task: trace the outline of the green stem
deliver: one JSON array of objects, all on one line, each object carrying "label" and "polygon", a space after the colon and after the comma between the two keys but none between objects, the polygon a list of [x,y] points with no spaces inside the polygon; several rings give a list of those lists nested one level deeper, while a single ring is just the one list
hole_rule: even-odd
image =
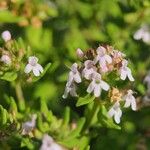
[{"label": "green stem", "polygon": [[99,104],[97,99],[95,99],[94,102],[92,109],[87,117],[85,124],[82,130],[82,132],[84,132],[89,128],[97,114],[99,109]]},{"label": "green stem", "polygon": [[18,80],[15,85],[16,96],[17,96],[19,108],[21,111],[25,110],[25,100],[23,94],[23,93],[20,82]]}]

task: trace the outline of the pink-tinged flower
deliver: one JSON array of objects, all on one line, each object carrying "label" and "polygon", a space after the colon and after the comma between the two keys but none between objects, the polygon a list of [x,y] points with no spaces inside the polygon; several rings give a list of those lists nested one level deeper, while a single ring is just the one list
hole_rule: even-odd
[{"label": "pink-tinged flower", "polygon": [[99,97],[101,94],[102,89],[106,91],[108,91],[110,87],[105,81],[101,80],[101,75],[98,73],[94,73],[92,79],[92,81],[89,85],[87,89],[87,92],[90,93],[94,92],[94,95],[95,97]]},{"label": "pink-tinged flower", "polygon": [[111,119],[113,116],[115,121],[118,125],[120,123],[120,119],[122,115],[122,112],[120,108],[120,103],[118,102],[116,102],[110,109],[108,112],[108,115]]},{"label": "pink-tinged flower", "polygon": [[28,121],[22,124],[22,134],[24,135],[28,134],[34,129],[36,125],[36,121],[37,115],[35,114],[34,113],[31,117],[31,121]]},{"label": "pink-tinged flower", "polygon": [[71,84],[67,82],[65,89],[65,91],[62,97],[65,99],[66,99],[66,97],[67,99],[69,92],[72,97],[76,97],[77,95],[76,91],[76,87],[74,83],[71,83]]},{"label": "pink-tinged flower", "polygon": [[123,81],[124,80],[128,77],[130,81],[134,81],[134,79],[131,72],[131,69],[127,67],[128,63],[128,61],[124,59],[122,62],[122,65],[119,71],[120,73],[120,77]]},{"label": "pink-tinged flower", "polygon": [[101,68],[104,66],[107,66],[107,64],[111,64],[112,62],[112,58],[107,54],[106,53],[106,49],[104,47],[100,46],[99,46],[96,51],[97,51],[97,55],[95,59],[94,60],[95,65],[98,61]]},{"label": "pink-tinged flower", "polygon": [[136,104],[136,100],[134,96],[133,95],[133,91],[132,90],[128,90],[126,95],[124,97],[125,103],[124,107],[126,107],[126,108],[131,106],[132,110],[134,110],[134,112],[137,108]]},{"label": "pink-tinged flower", "polygon": [[25,68],[24,72],[27,74],[31,72],[32,71],[34,72],[32,73],[36,76],[40,76],[40,73],[44,72],[43,71],[43,67],[39,64],[38,63],[38,58],[34,56],[30,56],[28,60],[28,63]]},{"label": "pink-tinged flower", "polygon": [[92,74],[96,72],[96,67],[94,66],[94,62],[90,60],[86,60],[84,63],[85,68],[84,68],[82,72],[82,76],[88,80],[90,80],[92,78]]},{"label": "pink-tinged flower", "polygon": [[7,30],[3,32],[2,32],[1,36],[4,41],[6,42],[10,40],[11,40],[11,35],[9,31]]},{"label": "pink-tinged flower", "polygon": [[0,60],[4,63],[8,65],[12,64],[11,63],[11,60],[9,56],[5,54],[4,56],[3,54]]},{"label": "pink-tinged flower", "polygon": [[114,51],[110,54],[113,56],[113,61],[117,63],[121,61],[122,58],[126,56],[125,54],[117,50],[112,50]]},{"label": "pink-tinged flower", "polygon": [[83,52],[79,47],[76,51],[76,53],[79,58],[83,58],[84,57],[84,53]]},{"label": "pink-tinged flower", "polygon": [[40,150],[65,150],[63,147],[55,142],[52,137],[47,134],[46,133],[43,137],[42,142],[42,146],[41,144]]},{"label": "pink-tinged flower", "polygon": [[74,63],[71,67],[71,71],[69,73],[68,81],[67,82],[71,84],[71,83],[75,81],[76,83],[80,83],[81,81],[81,79],[80,74],[78,70],[78,66],[77,63]]},{"label": "pink-tinged flower", "polygon": [[105,73],[109,71],[108,67],[105,65],[101,65],[101,73]]}]

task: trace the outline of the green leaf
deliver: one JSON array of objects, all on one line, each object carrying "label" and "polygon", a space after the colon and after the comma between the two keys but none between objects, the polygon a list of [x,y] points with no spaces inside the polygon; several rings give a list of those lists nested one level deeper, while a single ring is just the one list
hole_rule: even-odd
[{"label": "green leaf", "polygon": [[69,138],[59,142],[61,144],[67,147],[68,148],[73,149],[71,148],[75,148],[78,149],[83,150],[87,149],[89,142],[89,137],[84,136],[80,138],[75,138],[71,139]]},{"label": "green leaf", "polygon": [[70,139],[68,137],[67,141],[66,139],[62,141],[58,142],[64,146],[66,146],[66,147],[71,149],[76,146],[79,141],[79,139],[78,138]]},{"label": "green leaf", "polygon": [[80,133],[83,127],[86,120],[85,118],[80,118],[78,121],[77,126],[78,127],[71,132],[70,132],[69,136],[68,134],[66,138],[63,138],[65,139],[61,141],[61,145],[62,144],[70,148],[74,148],[72,147],[77,146],[75,145],[79,142],[77,138],[78,137],[80,136]]},{"label": "green leaf", "polygon": [[41,101],[41,112],[45,117],[48,122],[51,122],[52,120],[53,115],[51,111],[49,111],[46,103],[44,99],[41,99],[40,103]]},{"label": "green leaf", "polygon": [[0,79],[5,80],[10,82],[15,80],[17,77],[17,73],[15,72],[7,72],[3,74],[4,75],[0,77]]},{"label": "green leaf", "polygon": [[82,129],[86,120],[85,118],[80,118],[77,124],[77,128],[72,131],[68,137],[68,138],[72,139],[70,138],[74,138],[78,136],[79,136]]},{"label": "green leaf", "polygon": [[50,67],[51,65],[51,63],[48,63],[45,67],[43,73],[38,77],[36,77],[34,76],[32,81],[35,82],[41,79],[46,73]]},{"label": "green leaf", "polygon": [[98,120],[102,127],[103,126],[109,128],[119,129],[120,131],[121,127],[119,125],[115,124],[111,118],[108,118],[107,113],[107,111],[104,105],[102,105],[100,110],[98,114]]},{"label": "green leaf", "polygon": [[[46,55],[50,53],[51,52],[50,49],[52,45],[52,31],[47,29],[41,28],[36,28],[32,26],[28,26],[30,27],[26,28],[26,37],[30,44],[30,46],[34,48],[35,50],[35,52],[39,52],[43,54],[47,54]],[[35,34],[30,34],[33,33]],[[44,48],[44,52],[43,50]]]},{"label": "green leaf", "polygon": [[95,98],[96,97],[89,95],[91,94],[88,94],[84,97],[80,97],[77,102],[76,105],[78,107],[92,102]]},{"label": "green leaf", "polygon": [[23,138],[23,140],[21,142],[21,147],[26,147],[31,150],[32,149],[34,149],[34,145],[33,144],[29,138]]},{"label": "green leaf", "polygon": [[145,95],[146,91],[146,90],[144,85],[139,83],[137,86],[137,90],[143,95]]},{"label": "green leaf", "polygon": [[87,149],[88,143],[89,145],[89,138],[87,136],[83,136],[79,141],[77,145],[77,149],[83,150]]},{"label": "green leaf", "polygon": [[7,123],[7,119],[8,113],[7,115],[7,110],[2,107],[2,105],[0,105],[0,125],[3,125]]},{"label": "green leaf", "polygon": [[13,97],[10,97],[10,108],[9,109],[12,114],[13,112],[13,115],[16,115],[18,111],[17,105]]},{"label": "green leaf", "polygon": [[70,120],[70,109],[71,108],[67,107],[66,106],[65,111],[62,124],[63,126],[67,126]]}]

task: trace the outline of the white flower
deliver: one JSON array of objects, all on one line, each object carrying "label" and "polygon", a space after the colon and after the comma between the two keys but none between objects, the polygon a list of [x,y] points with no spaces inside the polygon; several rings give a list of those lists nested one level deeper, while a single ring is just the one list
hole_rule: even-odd
[{"label": "white flower", "polygon": [[89,93],[94,92],[94,96],[97,97],[99,97],[101,95],[101,91],[102,89],[106,91],[108,91],[110,87],[109,86],[105,81],[101,80],[101,75],[98,73],[94,73],[96,74],[93,74],[92,82],[90,83],[87,89],[88,94]]},{"label": "white flower", "polygon": [[136,108],[136,100],[134,96],[133,95],[133,91],[132,90],[128,90],[126,95],[124,97],[125,103],[124,107],[126,107],[126,108],[131,106],[132,110],[134,110],[135,112]]},{"label": "white flower", "polygon": [[2,55],[1,59],[0,60],[4,63],[8,65],[11,64],[11,60],[9,56],[7,55]]},{"label": "white flower", "polygon": [[90,80],[92,78],[92,74],[96,72],[96,67],[94,67],[94,62],[90,60],[86,60],[84,63],[85,68],[84,68],[82,72],[82,76],[86,78],[88,80]]},{"label": "white flower", "polygon": [[99,46],[96,51],[97,51],[97,55],[95,59],[94,60],[95,65],[98,61],[101,68],[103,68],[103,66],[107,66],[107,63],[110,64],[112,63],[112,58],[107,54],[106,53],[106,49],[104,47],[100,46]]},{"label": "white flower", "polygon": [[134,36],[133,36],[135,40],[139,40],[141,39],[144,41],[142,42],[149,43],[150,43],[150,31],[148,26],[147,25],[143,25],[140,29],[135,32]]},{"label": "white flower", "polygon": [[41,144],[40,150],[64,150],[64,148],[60,145],[56,143],[55,142],[52,137],[46,134],[43,136],[42,142],[42,146]]},{"label": "white flower", "polygon": [[121,111],[119,102],[116,102],[111,108],[108,112],[108,116],[112,118],[113,116],[115,121],[118,125],[120,123],[120,119],[122,115],[122,111]]},{"label": "white flower", "polygon": [[28,74],[29,73],[32,71],[34,72],[32,73],[36,76],[40,76],[40,73],[44,72],[43,71],[43,67],[39,64],[38,63],[38,58],[34,56],[30,56],[28,60],[28,63],[25,68],[24,72]]},{"label": "white flower", "polygon": [[34,113],[31,117],[31,121],[28,121],[22,124],[22,134],[25,135],[29,133],[30,132],[35,128],[37,115],[35,114]]},{"label": "white flower", "polygon": [[83,58],[84,57],[84,53],[83,52],[79,47],[76,51],[76,53],[79,58]]},{"label": "white flower", "polygon": [[128,77],[130,81],[134,81],[134,79],[131,72],[131,69],[127,67],[128,63],[128,61],[124,59],[122,62],[122,65],[119,71],[120,73],[120,77],[123,81],[124,80]]},{"label": "white flower", "polygon": [[9,31],[7,30],[3,32],[2,32],[1,36],[4,41],[6,42],[10,40],[11,40],[11,35]]},{"label": "white flower", "polygon": [[66,86],[65,91],[62,97],[65,99],[67,98],[69,93],[70,93],[71,96],[76,97],[77,95],[76,91],[76,87],[74,83],[71,84],[67,82]]},{"label": "white flower", "polygon": [[70,93],[71,96],[76,97],[77,96],[75,83],[73,82],[80,83],[81,81],[81,79],[80,74],[77,68],[78,67],[77,63],[74,63],[71,67],[71,71],[69,73],[68,79],[66,85],[65,91],[62,97],[65,99],[65,97],[66,99],[69,93]]},{"label": "white flower", "polygon": [[75,81],[76,83],[80,83],[81,81],[80,73],[79,72],[77,68],[78,67],[77,63],[74,63],[71,67],[71,71],[69,73],[68,81],[67,82],[71,84],[71,83]]}]

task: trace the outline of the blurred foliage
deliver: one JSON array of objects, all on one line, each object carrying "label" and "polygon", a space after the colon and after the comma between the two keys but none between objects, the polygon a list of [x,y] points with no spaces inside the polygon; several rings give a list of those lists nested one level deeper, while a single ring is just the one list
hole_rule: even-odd
[{"label": "blurred foliage", "polygon": [[[70,98],[64,101],[62,97],[67,77],[68,67],[72,62],[76,61],[75,52],[78,47],[84,50],[90,47],[96,47],[100,44],[106,43],[112,45],[116,48],[125,52],[130,59],[131,65],[134,71],[135,82],[132,86],[137,93],[137,95],[140,98],[145,94],[145,87],[142,82],[150,67],[150,45],[143,42],[134,40],[133,35],[142,24],[150,24],[150,0],[50,0],[0,0],[0,31],[9,30],[12,34],[13,39],[16,39],[18,46],[24,47],[26,51],[31,51],[26,55],[34,54],[38,57],[42,66],[46,66],[43,78],[40,79],[36,78],[34,79],[39,81],[26,84],[21,82],[25,99],[25,104],[19,104],[14,88],[15,82],[6,82],[18,79],[18,72],[15,73],[10,71],[0,76],[1,80],[0,85],[0,141],[1,149],[21,149],[21,147],[27,149],[38,149],[41,143],[42,134],[49,133],[59,143],[70,149],[74,147],[81,150],[89,149],[89,144],[91,150],[110,149],[121,149],[134,150],[132,149],[147,150],[150,148],[150,111],[149,107],[145,107],[136,112],[126,111],[122,119],[121,131],[119,126],[115,125],[111,120],[107,120],[105,110],[107,108],[101,108],[101,112],[102,116],[95,117],[89,129],[92,134],[89,136],[88,132],[83,132],[85,123],[92,106],[92,97],[88,98],[88,102],[83,100],[77,102],[76,99]],[[29,115],[34,113],[38,114],[36,123],[37,127],[31,136],[21,136],[21,124],[28,119]],[[18,41],[21,37],[25,47]],[[1,38],[0,43],[2,47],[3,42]],[[80,106],[88,103],[88,106]],[[74,123],[76,128],[72,129]],[[51,66],[47,63],[51,62]],[[25,77],[24,81],[28,80]],[[76,108],[76,105],[81,107]],[[95,124],[96,121],[100,123]]]}]

